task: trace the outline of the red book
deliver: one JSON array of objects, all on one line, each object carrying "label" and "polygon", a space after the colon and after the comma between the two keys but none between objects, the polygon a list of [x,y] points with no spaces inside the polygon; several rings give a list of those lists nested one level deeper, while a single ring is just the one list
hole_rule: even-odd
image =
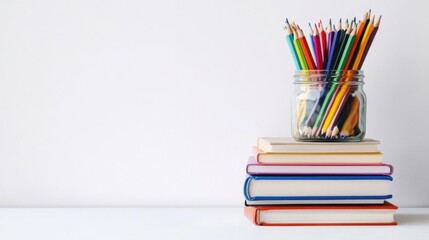
[{"label": "red book", "polygon": [[245,206],[244,211],[246,217],[252,222],[257,225],[264,226],[335,226],[366,225],[397,225],[394,219],[394,215],[398,207],[386,201],[384,204],[378,205],[298,205],[268,206]]}]

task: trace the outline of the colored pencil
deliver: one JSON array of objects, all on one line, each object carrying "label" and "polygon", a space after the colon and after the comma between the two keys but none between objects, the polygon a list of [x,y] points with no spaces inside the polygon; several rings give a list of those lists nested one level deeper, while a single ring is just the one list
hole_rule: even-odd
[{"label": "colored pencil", "polygon": [[323,68],[323,53],[320,38],[319,32],[317,28],[317,26],[315,26],[315,30],[313,36],[314,46],[317,65],[317,69],[320,70],[324,69]]},{"label": "colored pencil", "polygon": [[363,36],[364,28],[365,30],[367,14],[365,14],[364,17],[364,21],[361,21],[358,26],[358,28],[356,32],[356,37],[353,46],[351,50],[351,54],[350,54],[346,64],[346,69],[350,69],[350,65],[351,67],[352,65],[353,56],[358,53],[357,52],[356,50],[358,46],[361,41],[361,37]]},{"label": "colored pencil", "polygon": [[[333,126],[332,125],[336,120],[335,116],[339,116],[340,115],[336,114],[339,107],[342,102],[344,106],[345,100],[344,102],[343,97],[348,88],[348,86],[341,86],[341,88],[339,86],[338,89],[341,89],[335,97],[336,96],[334,101],[331,107],[328,112],[326,121],[324,123],[322,130],[322,134],[326,133],[328,131],[328,127],[331,127],[329,128],[330,130]],[[339,63],[337,70],[343,70],[347,59],[354,41],[355,39],[355,28],[351,33],[340,60]],[[327,137],[330,137],[330,134],[328,134]]]},{"label": "colored pencil", "polygon": [[327,44],[326,49],[327,47],[327,52],[324,60],[325,62],[325,68],[326,70],[327,61],[328,63],[329,54],[331,50],[333,39],[334,34],[333,31],[331,19],[329,20],[329,24],[327,28]]},{"label": "colored pencil", "polygon": [[373,16],[371,21],[368,25],[362,38],[362,39],[358,53],[351,69],[354,70],[358,70],[359,65],[361,65],[362,58],[369,39],[373,29],[374,20],[374,16]]},{"label": "colored pencil", "polygon": [[[344,67],[339,67],[339,64],[341,59],[344,54],[344,51],[348,42],[349,35],[351,34],[352,29],[352,25],[348,26],[347,27],[346,32],[345,29],[342,29],[342,35],[344,35],[340,41],[341,43],[341,47],[340,45],[339,50],[335,58],[334,68],[332,69],[338,70],[342,70],[343,68]],[[348,53],[347,54],[348,56]]]},{"label": "colored pencil", "polygon": [[286,32],[286,40],[288,44],[290,50],[295,64],[297,70],[302,70],[302,68],[300,63],[298,59],[297,53],[293,43],[293,35],[290,24],[289,23],[287,18],[286,20],[286,24],[285,28]]},{"label": "colored pencil", "polygon": [[[347,117],[349,115],[351,106],[353,101],[355,97],[352,96],[348,98],[346,104],[345,102],[345,107],[343,111],[341,111],[341,113],[339,117],[336,125],[333,129],[331,134],[331,137],[336,138],[339,133],[340,129],[342,128]],[[328,136],[328,133],[327,134]]]},{"label": "colored pencil", "polygon": [[359,118],[359,110],[360,104],[359,100],[355,97],[352,102],[352,103],[349,115],[348,115],[342,128],[341,129],[340,134],[340,138],[344,138],[349,136],[354,127],[358,122]]},{"label": "colored pencil", "polygon": [[305,59],[300,43],[297,36],[296,31],[294,31],[294,41],[293,41],[295,49],[296,49],[297,54],[301,67],[302,70],[308,70],[308,66]]},{"label": "colored pencil", "polygon": [[338,47],[339,39],[340,32],[335,30],[335,24],[333,27],[333,38],[331,44],[330,50],[328,58],[328,61],[326,69],[328,70],[332,70],[333,68],[333,66],[334,56]]},{"label": "colored pencil", "polygon": [[326,63],[327,63],[325,59],[327,58],[327,44],[326,33],[323,27],[322,21],[320,19],[319,27],[318,31],[320,35],[320,40],[322,63],[322,68],[320,69],[324,69],[326,67]]},{"label": "colored pencil", "polygon": [[372,31],[371,35],[369,39],[363,55],[360,63],[358,69],[362,69],[361,68],[366,57],[371,46],[375,36],[378,30],[381,19],[382,16],[380,15],[378,19],[374,24],[374,27]]},{"label": "colored pencil", "polygon": [[307,42],[306,39],[303,34],[302,29],[299,28],[299,25],[297,30],[298,36],[298,38],[300,42],[302,50],[306,60],[308,67],[309,70],[314,70],[316,69],[314,61],[312,56]]}]

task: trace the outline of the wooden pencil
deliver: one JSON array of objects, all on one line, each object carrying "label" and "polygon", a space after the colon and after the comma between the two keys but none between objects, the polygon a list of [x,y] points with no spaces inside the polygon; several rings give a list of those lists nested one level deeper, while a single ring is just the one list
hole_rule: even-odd
[{"label": "wooden pencil", "polygon": [[331,19],[329,20],[329,24],[327,28],[327,44],[326,49],[327,47],[327,53],[325,59],[324,58],[325,64],[325,68],[326,70],[327,61],[328,63],[329,54],[331,50],[333,39],[334,34],[333,31]]},{"label": "wooden pencil", "polygon": [[362,69],[361,68],[366,57],[371,46],[375,36],[378,30],[382,15],[381,17],[381,14],[375,23],[374,22],[374,27],[372,31],[371,35],[368,41],[367,45],[365,49],[361,60],[359,64],[358,69]]},{"label": "wooden pencil", "polygon": [[293,33],[294,39],[294,41],[293,41],[295,49],[296,49],[297,54],[301,67],[302,70],[308,70],[308,66],[306,61],[301,47],[300,42],[297,35],[296,30],[294,30],[294,35]]},{"label": "wooden pencil", "polygon": [[327,48],[326,44],[327,45],[326,33],[323,26],[322,22],[320,19],[319,27],[320,41],[321,48],[322,62],[322,68],[320,69],[324,69],[326,66]]},{"label": "wooden pencil", "polygon": [[298,27],[297,31],[298,35],[298,39],[300,42],[302,50],[306,60],[307,64],[309,70],[314,70],[316,69],[315,64],[313,59],[307,42],[306,39],[303,34],[302,29],[299,28],[299,26],[296,27]]},{"label": "wooden pencil", "polygon": [[334,57],[336,53],[336,49],[338,49],[338,47],[340,36],[340,31],[336,31],[336,29],[334,25],[333,27],[333,38],[331,44],[330,50],[328,58],[328,62],[327,65],[326,70],[333,70],[333,66],[335,59],[334,61]]},{"label": "wooden pencil", "polygon": [[353,54],[348,64],[348,68],[351,69],[355,61],[357,55],[361,46],[361,43],[363,36],[370,21],[370,17],[367,12],[366,14],[365,12],[364,18],[360,23],[360,25],[357,33],[358,37],[359,38],[356,38],[357,43],[356,43],[357,45],[353,52]]},{"label": "wooden pencil", "polygon": [[356,50],[361,40],[362,35],[363,36],[362,32],[363,34],[366,25],[365,24],[367,16],[367,14],[365,14],[363,21],[360,22],[357,29],[356,34],[355,40],[348,58],[345,67],[345,69],[350,69],[350,68],[352,65],[353,56],[354,56],[356,52],[357,55],[357,51]]},{"label": "wooden pencil", "polygon": [[374,17],[372,17],[372,19],[368,24],[366,28],[359,46],[358,53],[356,54],[356,58],[354,59],[353,64],[351,68],[353,70],[358,70],[358,66],[359,66],[364,52],[370,36],[373,29]]},{"label": "wooden pencil", "polygon": [[323,68],[323,54],[321,46],[321,41],[318,29],[317,30],[317,26],[315,26],[314,35],[313,33],[314,48],[315,52],[317,69],[320,70],[324,69]]},{"label": "wooden pencil", "polygon": [[343,29],[343,25],[340,18],[337,29],[339,35],[337,40],[338,42],[336,43],[337,45],[335,49],[334,53],[332,57],[332,64],[330,70],[336,70],[336,64],[340,54],[341,48],[345,39],[345,30]]},{"label": "wooden pencil", "polygon": [[[343,99],[344,93],[345,95],[348,89],[349,89],[347,85],[342,85],[344,86],[338,86],[337,89],[336,94],[332,96],[333,100],[334,98],[333,103],[330,108],[328,108],[327,112],[327,116],[325,121],[323,125],[322,131],[321,133],[323,134],[332,129],[334,123],[335,123],[336,119],[339,115],[336,110],[343,108],[345,102]],[[354,41],[355,39],[355,29],[350,33],[350,37],[345,47],[344,46],[343,54],[341,57],[337,70],[343,70],[347,59]],[[347,79],[347,76],[343,77]],[[330,135],[329,133],[328,138]]]},{"label": "wooden pencil", "polygon": [[[307,36],[309,36],[310,48],[310,53],[314,54],[313,55],[313,59],[316,60],[316,55],[313,35],[314,33],[313,29],[312,28],[310,23],[309,22],[310,31],[309,35]],[[314,69],[317,69],[317,63],[315,61],[316,68]]]},{"label": "wooden pencil", "polygon": [[[341,60],[344,55],[346,46],[349,42],[348,43],[348,39],[352,31],[352,25],[350,25],[347,30],[347,31],[344,35],[346,36],[344,37],[343,38],[339,50],[335,59],[334,68],[336,70],[343,70],[344,66],[339,66]],[[350,48],[347,53],[347,57],[348,55],[349,50],[350,52],[351,47],[350,45]],[[344,29],[343,30],[344,32]],[[345,62],[344,63],[345,65]]]},{"label": "wooden pencil", "polygon": [[355,97],[348,95],[346,95],[347,99],[344,109],[341,113],[339,117],[335,127],[333,129],[330,137],[337,138],[338,134],[340,130],[343,126],[346,119],[350,112],[350,109],[353,101]]},{"label": "wooden pencil", "polygon": [[302,70],[302,68],[298,58],[296,50],[293,43],[293,35],[290,24],[289,23],[287,18],[286,20],[286,24],[285,28],[286,34],[286,40],[288,44],[290,50],[297,70]]},{"label": "wooden pencil", "polygon": [[352,103],[349,114],[348,115],[340,131],[340,138],[348,137],[351,131],[351,129],[354,125],[356,116],[358,113],[356,112],[359,112],[359,105],[360,103],[358,98],[356,97],[355,97],[352,102]]}]

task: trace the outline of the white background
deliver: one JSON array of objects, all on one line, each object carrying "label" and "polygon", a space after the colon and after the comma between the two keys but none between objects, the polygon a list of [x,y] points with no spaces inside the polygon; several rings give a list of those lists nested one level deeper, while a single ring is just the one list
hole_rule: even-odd
[{"label": "white background", "polygon": [[307,31],[308,22],[341,18],[361,17],[370,7],[374,13],[383,15],[381,26],[364,65],[368,101],[367,136],[381,140],[386,162],[394,165],[393,202],[401,206],[429,206],[429,166],[427,137],[428,107],[428,18],[422,1],[284,1],[201,1],[197,0],[169,1],[22,1],[0,1],[0,206],[241,206],[244,200],[242,192],[247,157],[258,136],[290,136],[290,103],[294,66],[282,29],[285,17],[297,22]]}]

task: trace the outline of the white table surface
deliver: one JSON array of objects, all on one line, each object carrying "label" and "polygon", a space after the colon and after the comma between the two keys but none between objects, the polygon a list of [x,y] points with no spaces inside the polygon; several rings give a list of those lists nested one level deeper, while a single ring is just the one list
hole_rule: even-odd
[{"label": "white table surface", "polygon": [[0,208],[0,240],[25,239],[63,240],[70,239],[139,239],[143,240],[150,239],[238,239],[327,239],[332,240],[339,239],[343,240],[358,239],[363,240],[378,239],[387,239],[391,240],[404,239],[414,240],[418,239],[429,240],[429,208],[400,208],[396,216],[399,226],[383,226],[329,227],[261,227],[253,225],[244,217],[242,208]]}]

